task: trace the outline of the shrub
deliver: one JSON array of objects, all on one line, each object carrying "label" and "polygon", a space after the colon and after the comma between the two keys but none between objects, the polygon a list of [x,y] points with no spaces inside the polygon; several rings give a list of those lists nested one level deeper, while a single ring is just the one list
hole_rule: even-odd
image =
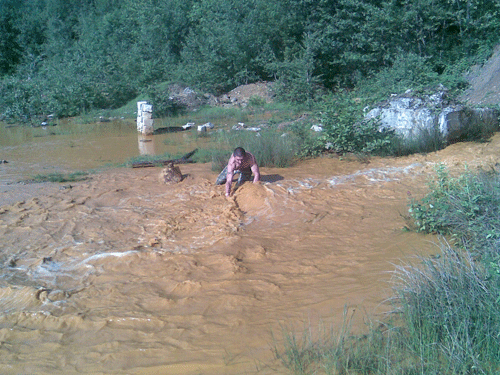
[{"label": "shrub", "polygon": [[311,130],[311,123],[307,122],[297,122],[290,126],[290,130],[295,137],[300,140],[299,144],[299,148],[297,152],[297,156],[301,158],[313,156],[317,156],[325,150],[325,143],[324,136],[320,132],[316,132]]},{"label": "shrub", "polygon": [[437,165],[436,170],[436,177],[428,183],[430,192],[420,200],[412,199],[409,204],[409,211],[418,232],[435,233],[453,236],[458,244],[462,244],[478,252],[488,252],[500,238],[500,179],[498,173],[485,173],[473,174],[468,171],[458,177],[452,177],[444,165]]},{"label": "shrub", "polygon": [[391,66],[381,70],[370,79],[360,83],[358,88],[360,95],[371,98],[375,101],[382,100],[391,94],[404,92],[409,89],[419,90],[425,87],[438,84],[439,82],[439,77],[428,62],[429,58],[419,56],[413,53],[400,53]]},{"label": "shrub", "polygon": [[248,105],[252,107],[262,107],[266,104],[266,100],[263,98],[257,95],[251,95],[249,99]]},{"label": "shrub", "polygon": [[154,117],[159,117],[174,116],[182,113],[186,110],[185,106],[171,98],[168,86],[162,85],[153,85],[148,87],[146,94],[150,99],[151,104],[153,105]]},{"label": "shrub", "polygon": [[365,120],[363,116],[361,99],[353,98],[348,94],[342,94],[336,96],[334,100],[327,103],[323,112],[322,121],[324,129],[324,139],[325,144],[330,143],[332,150],[339,153],[352,152],[359,152],[375,154],[384,154],[389,152],[392,140],[396,137],[392,130],[381,130],[378,121],[374,119],[369,120]]}]

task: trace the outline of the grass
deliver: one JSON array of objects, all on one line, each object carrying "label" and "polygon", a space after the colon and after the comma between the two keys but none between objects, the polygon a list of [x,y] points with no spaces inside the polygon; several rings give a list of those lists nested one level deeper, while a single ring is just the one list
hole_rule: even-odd
[{"label": "grass", "polygon": [[[224,168],[233,150],[240,146],[254,154],[260,167],[286,167],[292,165],[297,159],[297,155],[303,140],[292,130],[288,132],[277,130],[271,120],[273,115],[269,111],[270,105],[266,105],[266,109],[260,109],[222,108],[218,107],[202,109],[198,112],[172,118],[164,118],[159,126],[181,126],[188,122],[199,124],[211,122],[215,125],[215,130],[200,133],[194,126],[187,134],[192,138],[204,138],[204,144],[193,157],[193,161],[203,163],[212,162],[212,169],[217,172]],[[231,129],[239,122],[243,122],[248,127],[261,127],[262,131],[258,132]],[[285,112],[281,112],[281,118],[293,118],[293,110],[287,106]]]},{"label": "grass", "polygon": [[60,173],[40,174],[35,175],[30,182],[38,183],[47,182],[63,183],[68,182],[75,182],[84,180],[88,178],[89,172],[78,171],[80,172],[75,172],[67,174]]},{"label": "grass", "polygon": [[314,374],[337,375],[359,375],[363,374],[370,375],[430,374],[433,372],[421,372],[423,368],[427,369],[408,347],[401,329],[393,325],[367,320],[367,334],[352,334],[352,317],[345,309],[343,322],[337,330],[332,327],[320,326],[316,333],[310,326],[306,328],[298,335],[296,330],[286,327],[282,328],[280,344],[275,344],[273,349],[275,356],[288,369],[291,374],[304,375]]},{"label": "grass", "polygon": [[430,129],[421,129],[414,135],[404,138],[399,136],[394,138],[388,153],[395,156],[404,156],[419,153],[425,153],[434,152],[442,149],[445,147],[446,143],[441,134],[437,125]]},{"label": "grass", "polygon": [[397,279],[396,294],[410,350],[417,354],[421,359],[440,367],[442,373],[459,374],[493,374],[500,369],[500,306],[498,299],[500,295],[500,285],[479,262],[475,261],[467,251],[457,251],[447,244],[441,244],[442,256],[426,259],[420,258],[421,264],[398,267],[395,273]]},{"label": "grass", "polygon": [[207,149],[201,150],[195,155],[194,159],[199,162],[205,162],[212,161],[212,170],[220,170],[224,168],[233,150],[237,147],[242,147],[253,154],[261,167],[275,167],[282,168],[290,166],[295,162],[300,140],[292,135],[272,130],[264,130],[257,133],[252,131],[238,130],[216,132],[209,136],[212,138],[212,147]]},{"label": "grass", "polygon": [[135,163],[145,162],[149,162],[153,163],[158,162],[158,165],[161,166],[161,161],[181,158],[184,154],[176,154],[162,153],[164,154],[156,155],[141,155],[129,158],[122,164],[119,166],[126,167],[130,167]]},{"label": "grass", "polygon": [[430,183],[430,193],[420,200],[412,199],[408,206],[417,230],[444,233],[453,240],[453,245],[443,239],[439,244],[441,253],[432,257],[417,257],[416,261],[397,266],[393,274],[394,296],[389,300],[395,308],[385,322],[370,322],[365,335],[355,335],[351,333],[350,320],[344,316],[344,323],[338,331],[331,329],[313,337],[311,328],[303,330],[302,335],[284,328],[282,335],[283,343],[275,346],[274,352],[291,374],[364,374],[368,375],[405,374],[443,374],[450,375],[495,374],[500,373],[500,226],[499,218],[500,180],[498,173],[466,173],[457,177],[451,177],[445,167],[439,166],[435,177]]}]

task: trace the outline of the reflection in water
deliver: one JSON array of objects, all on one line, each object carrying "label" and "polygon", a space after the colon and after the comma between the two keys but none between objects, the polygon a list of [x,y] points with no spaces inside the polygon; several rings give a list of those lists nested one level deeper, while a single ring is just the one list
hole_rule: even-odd
[{"label": "reflection in water", "polygon": [[146,135],[139,133],[138,134],[138,142],[139,154],[142,155],[156,155],[155,146],[155,137],[152,135]]},{"label": "reflection in water", "polygon": [[357,328],[362,329],[363,311],[381,318],[388,308],[383,302],[390,294],[388,283],[393,264],[413,254],[438,251],[432,237],[403,232],[408,192],[417,197],[425,192],[425,183],[436,163],[444,162],[453,170],[463,169],[466,160],[469,168],[493,168],[500,158],[500,138],[497,134],[489,144],[457,144],[437,153],[401,158],[373,158],[368,166],[354,161],[321,158],[307,161],[288,169],[262,168],[263,184],[243,183],[232,199],[224,198],[223,186],[214,186],[216,175],[208,165],[181,165],[182,172],[188,176],[179,184],[166,186],[158,182],[159,168],[111,170],[75,184],[71,189],[52,191],[41,189],[29,199],[0,206],[0,350],[2,374],[129,373],[154,374],[274,374],[281,369],[272,356],[272,331],[279,332],[281,324],[291,324],[299,329],[308,324],[340,323],[345,305],[350,311],[357,310]]}]

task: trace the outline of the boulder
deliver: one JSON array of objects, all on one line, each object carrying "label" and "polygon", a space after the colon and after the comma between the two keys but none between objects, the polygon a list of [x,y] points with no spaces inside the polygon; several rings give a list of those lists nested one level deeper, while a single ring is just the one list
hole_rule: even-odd
[{"label": "boulder", "polygon": [[476,134],[482,128],[487,128],[493,130],[497,130],[499,126],[499,120],[498,122],[499,113],[497,110],[490,108],[470,108],[462,106],[444,108],[439,115],[438,122],[440,132],[448,142],[459,140],[465,135],[472,134]]},{"label": "boulder", "polygon": [[168,87],[168,96],[169,100],[173,101],[177,107],[185,109],[189,111],[194,111],[200,108],[201,106],[208,105],[212,106],[216,104],[216,100],[215,96],[206,93],[202,94],[188,87],[183,86],[178,84],[173,84]]},{"label": "boulder", "polygon": [[470,108],[457,102],[448,100],[446,90],[442,89],[433,94],[416,96],[411,90],[400,96],[395,96],[372,109],[365,114],[365,119],[372,119],[376,118],[380,120],[380,129],[391,129],[406,138],[418,136],[423,133],[431,134],[435,131],[439,131],[447,143],[459,140],[466,135],[473,133],[486,125],[492,129],[498,129],[498,111],[490,108]]},{"label": "boulder", "polygon": [[161,183],[168,184],[172,184],[177,183],[182,181],[183,177],[179,167],[174,165],[173,163],[169,163],[166,168],[163,169],[160,174],[159,178]]}]

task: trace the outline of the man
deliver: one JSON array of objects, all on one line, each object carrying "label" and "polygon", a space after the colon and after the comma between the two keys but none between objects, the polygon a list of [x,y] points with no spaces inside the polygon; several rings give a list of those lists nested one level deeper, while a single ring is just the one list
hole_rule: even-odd
[{"label": "man", "polygon": [[237,185],[241,185],[245,181],[251,180],[252,172],[254,175],[253,182],[257,184],[260,180],[260,172],[255,157],[251,153],[247,152],[241,147],[237,147],[233,152],[229,160],[227,165],[217,178],[216,185],[220,185],[225,183],[225,194],[228,198],[231,194],[231,186],[234,174],[238,173],[240,174]]}]

